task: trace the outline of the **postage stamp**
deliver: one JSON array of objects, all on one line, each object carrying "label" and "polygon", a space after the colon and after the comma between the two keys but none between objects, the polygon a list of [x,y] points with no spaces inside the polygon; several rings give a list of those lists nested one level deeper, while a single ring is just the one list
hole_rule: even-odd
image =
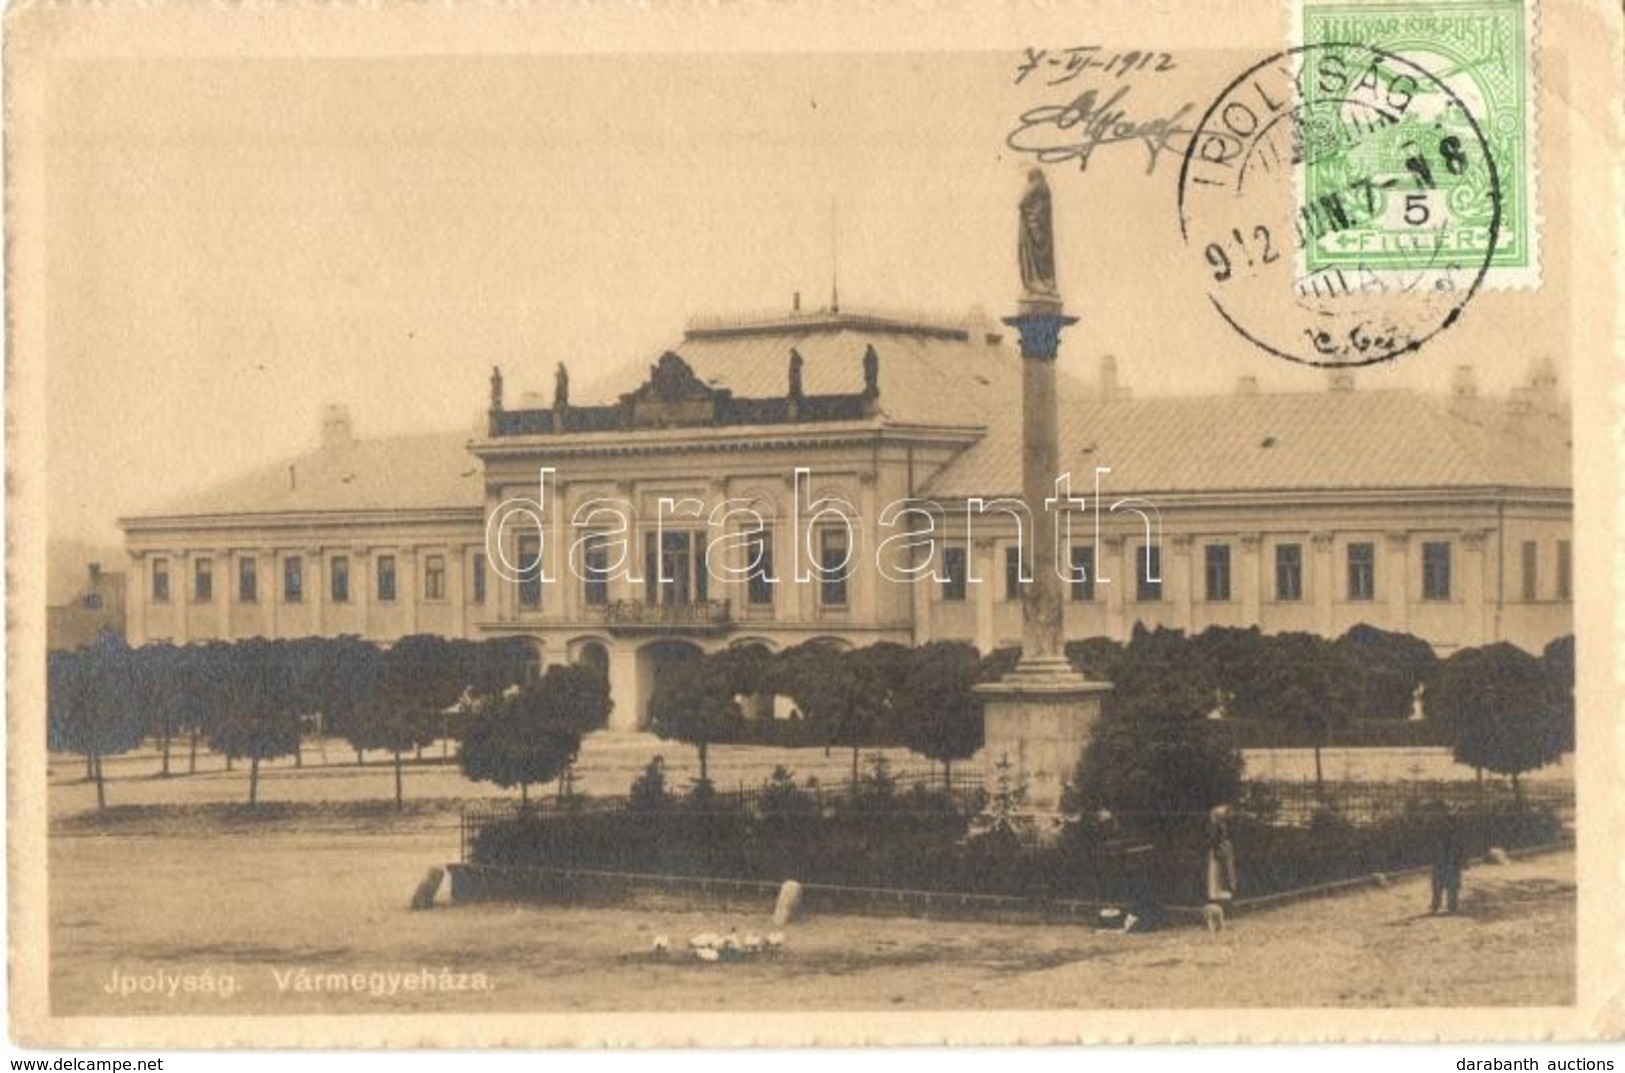
[{"label": "postage stamp", "polygon": [[[1180,223],[1188,248],[1200,256],[1211,302],[1229,326],[1266,352],[1296,362],[1321,366],[1367,366],[1412,352],[1457,321],[1487,275],[1500,221],[1501,185],[1494,153],[1470,106],[1425,68],[1407,58],[1364,44],[1324,43],[1281,52],[1242,71],[1208,108],[1191,139],[1179,182]],[[1420,127],[1430,136],[1405,138],[1403,171],[1419,186],[1436,174],[1464,180],[1455,190],[1483,189],[1485,242],[1463,248],[1461,235],[1431,221],[1425,189],[1389,231],[1390,205],[1404,182],[1387,167],[1397,132]],[[1317,264],[1314,249],[1347,247],[1340,263]],[[1358,236],[1380,233],[1388,239],[1369,245]]]},{"label": "postage stamp", "polygon": [[[1359,267],[1373,271],[1408,270],[1418,228],[1430,229],[1435,247],[1459,267],[1488,251],[1490,269],[1483,282],[1490,287],[1535,286],[1540,282],[1533,47],[1536,25],[1534,0],[1451,0],[1424,4],[1309,1],[1298,8],[1302,45],[1342,44],[1375,47],[1419,65],[1433,77],[1416,84],[1418,98],[1376,136],[1338,152],[1321,152],[1304,172],[1303,204],[1316,205],[1362,178],[1374,178],[1371,208],[1357,224],[1315,235],[1303,248],[1308,270]],[[1489,167],[1460,153],[1471,134],[1460,120],[1463,113],[1474,117],[1501,186],[1496,204]],[[1437,155],[1446,166],[1435,167],[1428,156]]]}]

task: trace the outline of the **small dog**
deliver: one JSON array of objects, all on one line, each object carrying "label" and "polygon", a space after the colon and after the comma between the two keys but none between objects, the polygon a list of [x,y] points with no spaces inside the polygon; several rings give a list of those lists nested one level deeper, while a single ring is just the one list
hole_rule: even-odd
[{"label": "small dog", "polygon": [[1216,933],[1224,930],[1226,925],[1225,910],[1221,902],[1209,902],[1204,906],[1203,913],[1205,925],[1210,933]]}]

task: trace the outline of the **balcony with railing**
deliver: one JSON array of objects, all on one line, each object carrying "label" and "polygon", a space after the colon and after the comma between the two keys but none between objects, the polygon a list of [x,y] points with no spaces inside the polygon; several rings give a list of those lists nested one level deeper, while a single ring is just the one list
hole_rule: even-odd
[{"label": "balcony with railing", "polygon": [[664,632],[719,633],[732,628],[735,622],[729,600],[702,600],[665,603],[654,603],[638,600],[616,600],[602,606],[606,628],[612,633],[643,633]]}]

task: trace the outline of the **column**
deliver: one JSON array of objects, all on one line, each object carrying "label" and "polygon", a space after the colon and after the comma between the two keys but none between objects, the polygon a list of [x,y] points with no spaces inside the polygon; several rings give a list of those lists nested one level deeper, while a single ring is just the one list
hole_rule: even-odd
[{"label": "column", "polygon": [[1485,596],[1486,552],[1487,530],[1465,530],[1461,535],[1461,544],[1463,551],[1461,569],[1461,591],[1463,626],[1462,640],[1465,645],[1479,645],[1484,643],[1488,632],[1485,625],[1486,615],[1489,609]]},{"label": "column", "polygon": [[1311,597],[1314,603],[1317,631],[1323,636],[1332,637],[1335,629],[1333,603],[1335,580],[1333,556],[1334,536],[1329,533],[1314,533],[1310,538],[1312,552],[1311,573]]},{"label": "column", "polygon": [[176,624],[174,640],[176,644],[185,644],[190,638],[190,606],[192,598],[192,566],[191,551],[181,550],[174,553],[175,572],[171,580],[171,596],[176,608]]},{"label": "column", "polygon": [[126,608],[126,630],[130,645],[135,646],[145,642],[147,625],[147,605],[150,598],[150,582],[146,560],[147,552],[133,550],[130,554],[132,576],[127,585]]},{"label": "column", "polygon": [[855,602],[859,624],[873,625],[879,622],[878,599],[879,584],[876,572],[877,488],[877,476],[873,471],[860,474],[859,531],[857,535],[852,577],[856,585]]},{"label": "column", "polygon": [[1096,586],[1097,595],[1104,595],[1106,604],[1107,636],[1120,641],[1126,640],[1129,633],[1126,618],[1126,606],[1127,586],[1133,585],[1133,572],[1125,561],[1126,539],[1119,535],[1101,537],[1102,547],[1097,548],[1098,565],[1104,563],[1105,569]]},{"label": "column", "polygon": [[372,590],[375,581],[371,556],[371,548],[367,546],[357,546],[352,552],[351,579],[351,597],[356,605],[359,623],[358,632],[361,637],[369,639],[373,636],[370,620],[370,613]]},{"label": "column", "polygon": [[217,618],[217,635],[220,639],[228,641],[233,639],[232,614],[233,601],[230,595],[237,576],[232,552],[227,548],[214,552],[214,566],[212,578],[214,604]]},{"label": "column", "polygon": [[310,617],[313,635],[322,636],[326,633],[325,617],[327,589],[324,583],[324,570],[323,547],[313,546],[306,550],[305,596],[311,607]]},{"label": "column", "polygon": [[261,600],[261,616],[262,632],[266,638],[275,638],[278,634],[278,604],[282,597],[281,582],[281,566],[276,548],[266,548],[259,552],[256,562],[258,593]]},{"label": "column", "polygon": [[415,634],[418,630],[419,606],[422,595],[418,559],[419,549],[417,545],[403,544],[398,548],[397,563],[397,600],[401,602],[404,612],[403,635]]},{"label": "column", "polygon": [[1171,569],[1165,567],[1175,604],[1175,624],[1189,636],[1194,633],[1194,595],[1196,583],[1193,551],[1194,537],[1188,534],[1179,534],[1172,537],[1171,543],[1173,551]]},{"label": "column", "polygon": [[[936,584],[926,578],[910,582],[913,644],[918,645],[929,643],[934,638],[933,599]],[[912,565],[930,570],[931,546],[914,550]]]},{"label": "column", "polygon": [[639,730],[641,699],[639,695],[636,652],[632,645],[624,641],[616,641],[609,646],[609,680],[610,694],[613,705],[609,720],[609,729],[629,732]]},{"label": "column", "polygon": [[451,635],[460,638],[468,636],[467,619],[467,588],[466,579],[471,568],[467,546],[451,543],[446,550],[446,593],[451,609]]},{"label": "column", "polygon": [[1408,531],[1396,530],[1385,533],[1384,554],[1376,583],[1385,591],[1389,608],[1389,618],[1388,629],[1401,632],[1407,630],[1410,579]]},{"label": "column", "polygon": [[1246,533],[1240,535],[1241,558],[1239,573],[1239,592],[1242,608],[1242,625],[1262,625],[1262,593],[1266,574],[1262,560],[1263,536],[1259,533]]},{"label": "column", "polygon": [[543,617],[550,621],[563,622],[572,617],[581,598],[580,586],[569,560],[570,547],[566,503],[568,483],[555,477],[554,493],[543,523],[545,527],[544,548],[544,580],[541,586]]},{"label": "column", "polygon": [[978,581],[972,587],[975,603],[975,644],[979,652],[986,654],[992,651],[994,646],[994,610],[997,586],[1003,574],[995,568],[995,542],[989,538],[982,537],[972,540],[970,576]]}]

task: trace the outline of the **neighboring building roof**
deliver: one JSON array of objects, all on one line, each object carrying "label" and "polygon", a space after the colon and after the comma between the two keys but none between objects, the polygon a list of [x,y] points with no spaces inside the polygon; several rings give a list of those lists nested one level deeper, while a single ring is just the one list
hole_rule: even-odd
[{"label": "neighboring building roof", "polygon": [[[1534,411],[1513,418],[1503,400],[1483,399],[1462,406],[1407,390],[1353,391],[1076,400],[1061,406],[1059,468],[1085,478],[1083,488],[1091,487],[1094,466],[1111,467],[1108,485],[1113,494],[1336,489],[1386,489],[1497,485],[1553,489],[1572,488],[1567,415]],[[1013,410],[934,479],[923,493],[940,499],[1020,493],[1020,416]]]},{"label": "neighboring building roof", "polygon": [[435,434],[355,440],[314,451],[164,505],[128,521],[167,517],[462,508],[480,509],[483,502],[483,476],[478,460],[467,451],[468,433]]}]

